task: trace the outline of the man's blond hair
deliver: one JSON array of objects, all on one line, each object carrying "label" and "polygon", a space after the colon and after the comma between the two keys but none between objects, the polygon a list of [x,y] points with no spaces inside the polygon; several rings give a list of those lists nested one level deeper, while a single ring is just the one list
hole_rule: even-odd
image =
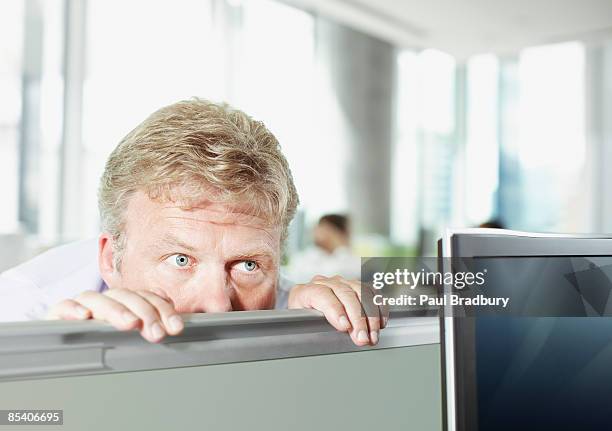
[{"label": "man's blond hair", "polygon": [[[282,238],[286,237],[288,225],[295,213],[299,201],[289,167],[276,138],[262,123],[227,105],[195,98],[173,104],[156,111],[126,136],[110,155],[101,179],[98,197],[102,228],[115,238],[117,266],[125,243],[125,212],[130,196],[137,191],[143,191],[153,199],[176,199],[173,195],[177,189],[212,193],[216,201],[232,204],[248,204],[252,214],[263,218],[272,226],[280,226]],[[182,201],[202,196],[179,196]]]}]

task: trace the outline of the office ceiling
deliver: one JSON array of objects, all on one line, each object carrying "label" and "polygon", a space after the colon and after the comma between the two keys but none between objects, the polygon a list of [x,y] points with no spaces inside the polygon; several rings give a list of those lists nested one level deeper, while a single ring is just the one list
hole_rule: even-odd
[{"label": "office ceiling", "polygon": [[504,54],[528,46],[578,39],[592,39],[612,34],[612,0],[284,0],[291,3],[342,22],[350,26],[407,47],[440,49],[461,58],[477,53],[494,52]]}]

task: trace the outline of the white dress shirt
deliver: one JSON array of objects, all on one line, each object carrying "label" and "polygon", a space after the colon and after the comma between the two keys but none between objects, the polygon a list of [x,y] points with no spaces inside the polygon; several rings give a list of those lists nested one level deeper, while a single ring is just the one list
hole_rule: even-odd
[{"label": "white dress shirt", "polygon": [[[91,290],[102,292],[108,288],[100,276],[98,264],[98,247],[96,238],[72,243],[54,248],[30,260],[0,274],[0,322],[32,320],[39,320],[44,318],[49,308],[64,299],[75,297],[83,291]],[[288,292],[294,284],[281,276],[278,284],[276,304],[277,309],[287,308]]]},{"label": "white dress shirt", "polygon": [[289,265],[284,269],[284,273],[292,280],[296,283],[308,283],[315,275],[320,275],[328,277],[339,275],[348,280],[356,280],[361,278],[361,258],[353,254],[351,250],[345,246],[336,248],[333,253],[328,253],[316,246],[312,246],[302,252],[291,257]]}]

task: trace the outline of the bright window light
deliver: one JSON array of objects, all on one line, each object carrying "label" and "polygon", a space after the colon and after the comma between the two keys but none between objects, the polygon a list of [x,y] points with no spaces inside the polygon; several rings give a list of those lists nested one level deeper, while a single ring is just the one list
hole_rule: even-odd
[{"label": "bright window light", "polygon": [[584,48],[579,42],[561,44],[530,48],[522,51],[519,68],[520,84],[520,161],[526,169],[532,169],[548,167],[556,167],[565,171],[575,171],[582,168],[585,156],[584,93]]},{"label": "bright window light", "polygon": [[18,228],[18,146],[21,103],[22,45],[23,38],[24,2],[18,1],[2,1],[0,5],[0,65],[0,92],[1,96],[0,111],[0,181],[2,185],[2,210],[0,210],[0,233],[15,232]]},{"label": "bright window light", "polygon": [[490,54],[476,56],[470,59],[467,65],[467,135],[465,159],[466,163],[465,178],[466,178],[465,209],[468,222],[472,225],[478,224],[488,220],[494,215],[495,207],[495,196],[498,186],[499,178],[499,164],[498,119],[499,106],[498,89],[499,63],[496,56]]},{"label": "bright window light", "polygon": [[418,176],[417,121],[419,108],[416,96],[418,85],[418,55],[412,51],[402,51],[397,57],[397,67],[396,130],[396,137],[393,150],[391,216],[391,237],[394,242],[405,244],[416,244],[418,237],[418,216],[417,212],[418,194]]},{"label": "bright window light", "polygon": [[522,225],[525,229],[563,231],[579,229],[580,198],[584,195],[582,177],[585,161],[586,144],[585,119],[585,86],[584,77],[585,57],[584,46],[577,42],[573,42],[525,49],[521,54],[519,65],[520,92],[519,115],[519,157],[524,211]]},{"label": "bright window light", "polygon": [[426,49],[419,54],[419,100],[421,108],[420,123],[425,131],[443,135],[453,133],[454,129],[454,95],[455,61],[453,57],[441,51],[430,49]]}]

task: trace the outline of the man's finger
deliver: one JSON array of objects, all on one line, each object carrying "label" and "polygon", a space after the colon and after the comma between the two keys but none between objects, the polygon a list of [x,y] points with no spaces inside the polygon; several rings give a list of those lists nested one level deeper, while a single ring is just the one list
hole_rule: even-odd
[{"label": "man's finger", "polygon": [[359,297],[363,311],[367,317],[369,330],[370,339],[373,345],[375,345],[379,342],[380,331],[383,326],[383,322],[380,308],[376,305],[374,303],[372,299],[372,292],[368,287],[357,281],[347,281],[347,283],[354,291],[359,293]]},{"label": "man's finger", "polygon": [[316,286],[311,284],[296,286],[297,291],[294,292],[300,299],[297,304],[292,304],[290,300],[289,308],[310,308],[315,309],[323,313],[330,324],[339,331],[345,332],[351,329],[350,321],[347,316],[346,311],[341,303],[330,288],[326,286]]},{"label": "man's finger", "polygon": [[324,281],[314,281],[313,284],[325,286],[332,290],[335,295],[342,304],[347,314],[352,327],[351,337],[356,345],[362,346],[370,344],[370,333],[366,316],[361,304],[359,293],[348,285],[337,280],[328,279]]},{"label": "man's finger", "polygon": [[389,306],[387,305],[383,305],[379,307],[382,321],[381,327],[384,328],[388,325],[389,318],[390,314]]},{"label": "man's finger", "polygon": [[142,296],[151,304],[156,308],[159,315],[165,328],[167,333],[171,335],[177,335],[183,330],[184,326],[183,320],[177,312],[172,304],[154,293],[147,291],[137,291]]},{"label": "man's finger", "polygon": [[52,307],[47,315],[46,319],[78,320],[86,320],[92,317],[91,311],[72,299],[66,299],[57,304]]},{"label": "man's finger", "polygon": [[[381,326],[381,322],[378,308],[373,304],[368,308],[369,303],[363,304],[362,287],[361,282],[355,281],[347,281],[340,277],[333,277],[323,280],[317,280],[312,282],[316,284],[327,285],[331,287],[338,298],[340,299],[347,310],[352,326],[359,328],[351,334],[354,341],[359,345],[363,345],[365,338],[363,331],[367,334],[368,342],[373,345],[378,344]],[[371,309],[374,308],[375,312]]]},{"label": "man's finger", "polygon": [[139,293],[125,289],[110,289],[103,294],[117,301],[126,307],[142,321],[141,335],[150,342],[158,342],[165,337],[166,332],[162,324],[160,316],[156,308]]},{"label": "man's finger", "polygon": [[90,310],[94,319],[104,320],[112,325],[117,329],[122,330],[128,330],[137,328],[140,322],[139,318],[130,311],[127,307],[113,299],[98,292],[90,291],[86,291],[75,298],[75,301],[84,307]]}]

